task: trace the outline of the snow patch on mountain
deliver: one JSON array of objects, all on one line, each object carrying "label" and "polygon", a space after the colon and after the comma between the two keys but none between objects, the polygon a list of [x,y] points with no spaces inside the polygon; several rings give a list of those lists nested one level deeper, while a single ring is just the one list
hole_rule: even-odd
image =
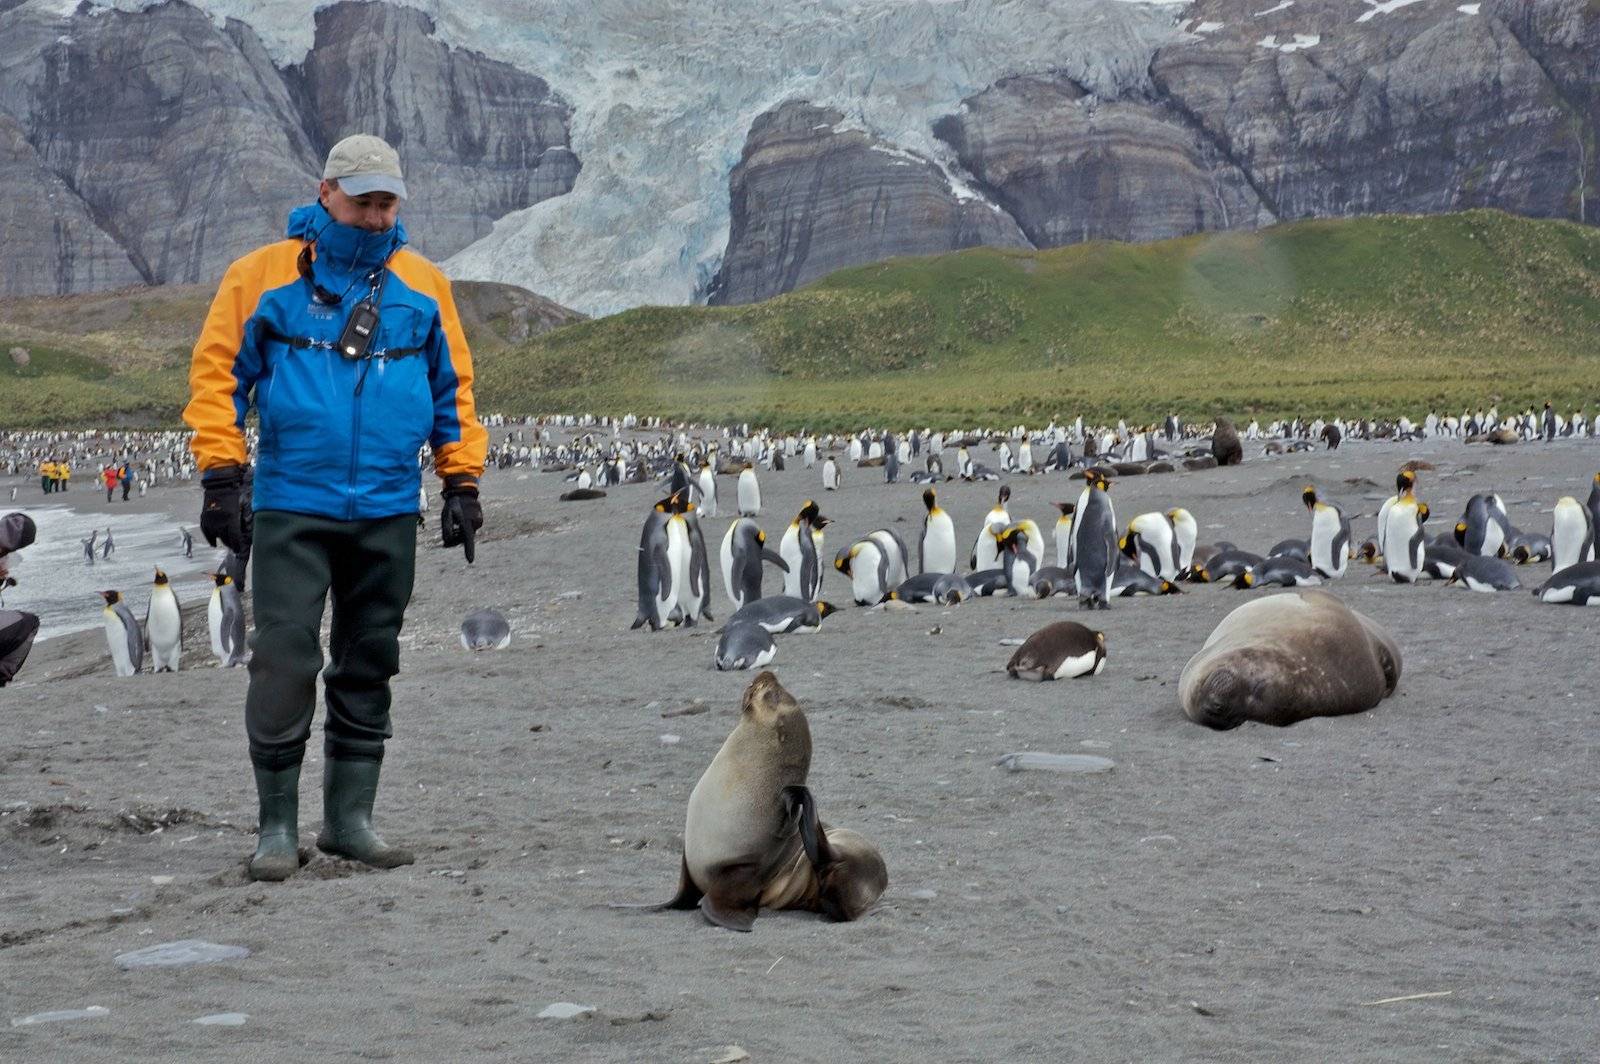
[{"label": "snow patch on mountain", "polygon": [[[584,166],[571,192],[502,217],[490,233],[443,264],[452,277],[517,283],[592,315],[641,304],[684,304],[699,298],[717,269],[729,232],[728,180],[754,118],[787,100],[802,99],[841,111],[854,126],[942,168],[959,196],[978,196],[930,127],[969,96],[1009,75],[1059,70],[1103,99],[1147,87],[1149,61],[1159,45],[1182,38],[1177,0],[820,0],[801,5],[739,0],[410,0],[435,20],[437,38],[537,74],[573,106],[572,147]],[[216,19],[235,18],[249,25],[281,66],[300,62],[313,43],[316,0],[190,0]],[[161,0],[90,0],[98,7],[141,10]],[[76,0],[32,0],[70,13]]]}]

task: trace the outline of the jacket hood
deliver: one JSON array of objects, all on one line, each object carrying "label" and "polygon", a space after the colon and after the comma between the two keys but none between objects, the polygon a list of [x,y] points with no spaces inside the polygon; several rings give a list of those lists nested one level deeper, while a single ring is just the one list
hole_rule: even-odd
[{"label": "jacket hood", "polygon": [[352,280],[384,263],[408,241],[408,234],[400,220],[388,230],[371,232],[337,223],[318,201],[294,209],[289,216],[286,234],[289,238],[314,241],[317,247],[314,269],[319,281],[333,291],[340,291]]}]

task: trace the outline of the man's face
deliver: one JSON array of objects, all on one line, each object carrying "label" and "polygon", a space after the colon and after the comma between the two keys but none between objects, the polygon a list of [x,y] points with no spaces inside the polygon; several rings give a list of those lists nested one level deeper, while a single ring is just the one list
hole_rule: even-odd
[{"label": "man's face", "polygon": [[319,187],[319,199],[334,221],[340,224],[372,232],[380,232],[395,226],[401,200],[391,192],[376,192],[353,197],[346,194],[335,181],[323,179]]}]

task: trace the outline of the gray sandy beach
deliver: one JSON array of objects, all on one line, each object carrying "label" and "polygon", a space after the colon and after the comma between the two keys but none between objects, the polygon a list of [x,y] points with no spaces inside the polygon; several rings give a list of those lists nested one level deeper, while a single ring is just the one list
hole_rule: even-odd
[{"label": "gray sandy beach", "polygon": [[[1070,600],[993,599],[893,613],[849,607],[848,582],[830,573],[822,594],[843,607],[816,635],[780,637],[773,670],[808,713],[814,746],[811,783],[825,820],[861,831],[882,849],[891,883],[876,912],[848,925],[804,913],[764,913],[747,936],[708,926],[697,913],[615,912],[607,902],[665,900],[675,889],[687,795],[732,726],[750,674],[713,671],[714,627],[632,633],[638,529],[662,485],[623,485],[598,502],[560,503],[561,476],[511,468],[484,479],[486,525],[476,566],[437,546],[437,511],[424,532],[377,818],[385,835],[418,850],[416,865],[380,873],[318,854],[281,886],[246,880],[256,812],[241,723],[246,671],[216,669],[204,644],[204,598],[184,584],[192,625],[182,673],[115,679],[98,629],[44,641],[0,702],[0,1060],[368,1060],[687,1061],[751,1061],[1076,1060],[1586,1060],[1600,1043],[1600,699],[1600,610],[1538,604],[1526,590],[1487,596],[1430,582],[1401,588],[1359,562],[1330,589],[1394,633],[1405,659],[1397,694],[1368,714],[1216,733],[1187,722],[1177,705],[1177,676],[1218,620],[1257,592],[1188,584],[1182,597],[1115,600],[1112,610],[1085,616]],[[1242,468],[1120,479],[1111,490],[1119,519],[1182,504],[1196,515],[1202,543],[1224,537],[1254,551],[1310,528],[1299,494],[1307,481],[1343,504],[1364,539],[1402,461],[1428,459],[1418,491],[1444,529],[1474,491],[1501,492],[1517,526],[1547,533],[1557,497],[1586,496],[1600,459],[1595,440],[1494,448],[1433,440],[1262,459],[1251,444]],[[848,469],[836,495],[799,464],[762,475],[763,527],[774,542],[807,497],[831,517],[825,557],[857,535],[890,526],[914,544],[922,516],[919,485],[884,486],[881,469]],[[1104,629],[1110,660],[1098,678],[1038,685],[1007,679],[1005,644],[1060,618]],[[190,938],[248,948],[250,956],[194,967],[122,971],[118,954]],[[1076,499],[1080,483],[1055,475],[1012,478],[1011,514],[1053,528],[1056,500]],[[995,760],[1017,750],[1100,755],[1116,763],[1102,775],[1005,770]],[[462,616],[487,605],[511,619],[511,647],[475,656],[457,642]],[[964,555],[998,484],[941,485]],[[320,744],[313,741],[302,785],[302,846],[320,824]],[[199,490],[173,485],[146,499],[191,526]],[[13,1019],[95,1005],[95,1018],[13,1026]],[[729,522],[734,480],[723,478],[725,516],[705,522],[713,552]],[[594,1008],[571,1020],[537,1018],[557,1001]],[[248,1014],[240,1027],[195,1024],[217,1013]],[[716,616],[730,610],[713,560]],[[1550,573],[1542,564],[1521,571],[1529,589]],[[126,589],[143,615],[145,584]]]}]

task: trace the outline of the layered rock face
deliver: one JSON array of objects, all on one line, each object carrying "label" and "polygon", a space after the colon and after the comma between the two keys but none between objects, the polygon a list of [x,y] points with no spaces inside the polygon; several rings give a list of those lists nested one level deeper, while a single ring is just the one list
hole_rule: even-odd
[{"label": "layered rock face", "polygon": [[793,289],[837,268],[896,256],[934,253],[981,245],[1027,247],[1029,242],[1012,218],[976,196],[959,194],[936,164],[844,125],[842,113],[792,100],[760,117],[752,126],[743,154],[730,179],[732,225],[728,250],[709,296],[712,303],[747,303]]},{"label": "layered rock face", "polygon": [[0,12],[0,159],[8,200],[1,209],[0,295],[75,293],[140,282],[159,284],[214,280],[235,257],[281,234],[288,209],[313,197],[325,150],[339,137],[357,130],[388,134],[400,152],[414,197],[403,213],[417,249],[441,259],[476,239],[502,214],[568,190],[579,168],[565,137],[569,110],[540,78],[431,40],[432,24],[415,11],[349,2],[318,13],[318,39],[303,69],[275,67],[249,26],[230,20],[220,27],[198,9],[170,2],[134,14],[113,10],[61,19],[25,5]]},{"label": "layered rock face", "polygon": [[1160,100],[1141,98],[1101,100],[1063,75],[1035,75],[1008,79],[965,101],[960,111],[936,124],[934,132],[955,150],[959,162],[1018,223],[1035,246],[1050,247],[1090,240],[1148,241],[1205,230],[1252,227],[1272,219],[1244,174],[1176,110]]},{"label": "layered rock face", "polygon": [[426,238],[426,252],[442,259],[489,232],[496,217],[570,190],[580,166],[567,141],[571,110],[542,79],[472,53],[453,50],[433,39],[433,21],[417,10],[373,3],[343,3],[316,13],[316,44],[302,68],[308,101],[307,117],[323,150],[353,132],[375,133],[392,143],[403,158],[410,198],[405,208],[408,228]]},{"label": "layered rock face", "polygon": [[[1201,0],[1183,9],[1181,39],[1152,49],[1148,81],[1117,84],[1114,96],[1097,95],[1059,71],[1006,78],[970,97],[933,127],[977,189],[1008,215],[1033,246],[1050,247],[1092,239],[1149,240],[1298,219],[1494,207],[1532,216],[1597,221],[1596,145],[1600,142],[1600,5],[1587,0],[1276,0]],[[832,202],[845,203],[880,192],[876,177],[833,161],[835,140],[825,131],[790,136],[775,150],[759,122],[732,179],[733,221],[719,298],[730,303],[753,299],[878,254],[851,237],[864,232],[858,219],[819,207],[816,187],[796,176],[818,174]],[[956,247],[943,220],[930,227],[923,244]],[[777,246],[787,258],[762,277],[752,264]]]}]

